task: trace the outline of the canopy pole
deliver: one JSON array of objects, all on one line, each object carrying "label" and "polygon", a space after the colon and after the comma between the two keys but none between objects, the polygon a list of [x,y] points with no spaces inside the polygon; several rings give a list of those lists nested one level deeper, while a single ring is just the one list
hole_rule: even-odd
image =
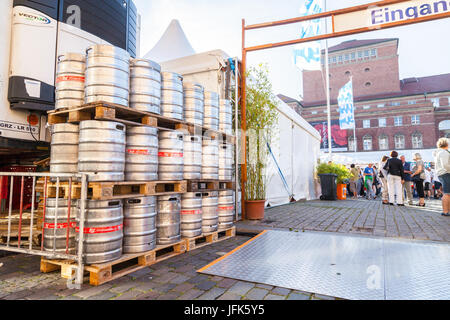
[{"label": "canopy pole", "polygon": [[[331,106],[330,89],[329,68],[329,58],[328,45],[328,41],[326,38],[325,42],[326,46],[325,51],[325,55],[326,77],[326,88],[327,110],[328,132],[328,141],[329,157],[329,161],[332,161],[332,138],[331,117]],[[325,19],[325,34],[328,34],[328,29],[327,22]],[[326,13],[327,4],[326,6],[327,1],[325,0],[324,3],[324,10]]]},{"label": "canopy pole", "polygon": [[247,52],[245,48],[245,19],[242,19],[242,49],[241,82],[241,132],[240,130],[241,138],[241,152],[242,156],[241,171],[241,204],[242,220],[246,220],[245,195],[245,184],[247,180],[247,171],[246,138],[247,123],[246,120],[246,72],[247,56]]}]

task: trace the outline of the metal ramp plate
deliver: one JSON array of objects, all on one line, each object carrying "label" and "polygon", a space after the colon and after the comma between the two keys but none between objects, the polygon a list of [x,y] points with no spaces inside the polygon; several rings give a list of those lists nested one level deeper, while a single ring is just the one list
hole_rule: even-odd
[{"label": "metal ramp plate", "polygon": [[279,231],[265,231],[245,244],[198,271],[202,273],[287,288],[346,299],[365,300],[428,299],[450,299],[450,245],[446,243],[438,243],[396,240],[377,238],[306,232],[302,233]]}]

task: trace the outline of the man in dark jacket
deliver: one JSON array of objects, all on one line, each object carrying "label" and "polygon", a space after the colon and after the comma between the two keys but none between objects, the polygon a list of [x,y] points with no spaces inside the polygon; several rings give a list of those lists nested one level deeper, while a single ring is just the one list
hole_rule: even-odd
[{"label": "man in dark jacket", "polygon": [[406,162],[405,156],[401,156],[400,158],[403,164],[404,170],[405,176],[404,174],[404,179],[405,183],[403,185],[403,189],[405,190],[406,194],[406,198],[408,202],[409,206],[413,204],[413,200],[411,184],[412,184],[411,174],[412,174],[411,168],[411,164],[410,162]]},{"label": "man in dark jacket", "polygon": [[388,173],[388,183],[389,201],[390,205],[394,205],[396,200],[398,206],[404,206],[403,197],[403,186],[405,177],[403,163],[398,157],[398,153],[396,151],[392,151],[390,159],[386,163],[384,168]]}]

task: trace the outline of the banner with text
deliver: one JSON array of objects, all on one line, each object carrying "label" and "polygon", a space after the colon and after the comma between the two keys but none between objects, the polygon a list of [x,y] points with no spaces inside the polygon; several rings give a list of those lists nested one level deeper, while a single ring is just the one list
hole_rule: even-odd
[{"label": "banner with text", "polygon": [[417,19],[430,16],[446,13],[450,13],[450,1],[426,0],[411,0],[404,2],[382,6],[372,6],[365,10],[358,11],[334,16],[334,31],[339,32],[362,28],[372,28],[374,29],[381,28],[382,25],[391,23]]}]

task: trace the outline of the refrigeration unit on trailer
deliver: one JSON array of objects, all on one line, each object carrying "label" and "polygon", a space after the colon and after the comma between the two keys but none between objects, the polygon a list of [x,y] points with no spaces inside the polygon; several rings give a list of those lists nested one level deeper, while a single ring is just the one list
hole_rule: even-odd
[{"label": "refrigeration unit on trailer", "polygon": [[94,44],[110,44],[127,50],[133,58],[137,56],[139,21],[136,7],[132,0],[1,0],[0,10],[3,14],[0,25],[0,147],[7,148],[22,141],[23,145],[49,141],[50,136],[46,126],[46,111],[54,109],[55,97],[55,72],[58,57],[68,52],[85,53],[87,47]]}]

